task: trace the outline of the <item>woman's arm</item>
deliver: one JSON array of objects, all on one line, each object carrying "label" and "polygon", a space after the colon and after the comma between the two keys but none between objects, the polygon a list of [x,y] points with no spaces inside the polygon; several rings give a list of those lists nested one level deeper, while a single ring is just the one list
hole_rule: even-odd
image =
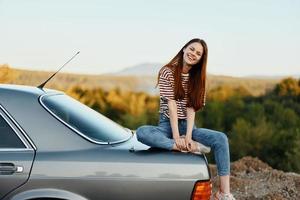
[{"label": "woman's arm", "polygon": [[194,124],[195,116],[195,112],[194,108],[190,107],[188,107],[187,110],[187,124],[186,139],[185,138],[186,145],[188,150],[190,151],[194,150],[195,147],[193,145],[192,136],[192,132]]},{"label": "woman's arm", "polygon": [[194,124],[195,116],[195,112],[193,108],[192,107],[188,107],[187,110],[187,129],[186,136],[190,138],[192,138],[192,132]]},{"label": "woman's arm", "polygon": [[170,121],[172,131],[172,135],[176,145],[179,150],[184,149],[186,149],[185,139],[181,138],[180,137],[178,126],[177,106],[177,105],[175,100],[168,100],[168,105]]}]

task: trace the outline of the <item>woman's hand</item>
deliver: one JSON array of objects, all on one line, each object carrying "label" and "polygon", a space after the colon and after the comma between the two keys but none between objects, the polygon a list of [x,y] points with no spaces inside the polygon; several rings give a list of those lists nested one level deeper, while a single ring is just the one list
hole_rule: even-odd
[{"label": "woman's hand", "polygon": [[174,140],[176,145],[179,150],[187,151],[185,150],[187,150],[186,141],[185,143],[185,138],[179,137],[175,137]]},{"label": "woman's hand", "polygon": [[186,135],[185,138],[185,143],[188,151],[193,152],[197,150],[197,148],[196,143],[192,140],[191,136]]}]

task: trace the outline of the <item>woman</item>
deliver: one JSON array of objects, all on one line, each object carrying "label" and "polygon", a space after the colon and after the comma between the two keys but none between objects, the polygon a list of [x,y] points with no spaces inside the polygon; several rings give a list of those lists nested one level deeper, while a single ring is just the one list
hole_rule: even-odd
[{"label": "woman", "polygon": [[195,112],[203,108],[205,104],[206,85],[206,70],[208,50],[204,40],[196,38],[188,42],[169,63],[161,68],[158,77],[158,83],[160,91],[160,118],[158,126],[142,126],[138,128],[136,132],[138,140],[143,143],[152,147],[164,148],[164,149],[196,153],[208,153],[212,149],[214,154],[220,179],[220,189],[214,196],[215,199],[230,200],[235,200],[230,191],[230,168],[229,147],[227,137],[224,133],[202,128],[196,128],[194,124]]}]

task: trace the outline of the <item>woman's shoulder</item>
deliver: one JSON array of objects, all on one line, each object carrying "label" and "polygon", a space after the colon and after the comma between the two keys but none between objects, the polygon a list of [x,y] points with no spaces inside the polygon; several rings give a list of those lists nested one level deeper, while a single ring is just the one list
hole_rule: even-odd
[{"label": "woman's shoulder", "polygon": [[171,76],[173,76],[173,70],[170,68],[166,66],[162,67],[159,73],[160,73],[160,77],[164,77],[167,78]]}]

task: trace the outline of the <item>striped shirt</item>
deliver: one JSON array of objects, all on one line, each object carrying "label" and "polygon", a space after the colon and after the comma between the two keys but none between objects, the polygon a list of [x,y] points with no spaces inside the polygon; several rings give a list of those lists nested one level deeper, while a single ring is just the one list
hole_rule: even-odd
[{"label": "striped shirt", "polygon": [[[168,100],[175,100],[174,89],[175,88],[174,83],[174,73],[170,68],[166,67],[164,67],[161,71],[159,77],[159,81],[160,101],[160,108],[159,112],[165,114],[169,118]],[[187,117],[187,96],[188,88],[189,74],[186,74],[182,73],[181,76],[182,85],[185,93],[185,95],[184,99],[176,100],[177,108],[177,115],[179,119],[186,119]]]}]

